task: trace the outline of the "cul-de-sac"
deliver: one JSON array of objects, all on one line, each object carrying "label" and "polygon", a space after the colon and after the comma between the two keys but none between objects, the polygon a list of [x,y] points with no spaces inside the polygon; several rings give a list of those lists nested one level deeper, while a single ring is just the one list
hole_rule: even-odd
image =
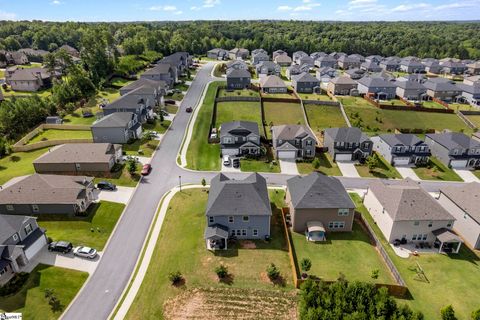
[{"label": "cul-de-sac", "polygon": [[351,320],[355,319],[412,320],[480,320],[480,72],[480,3],[476,1],[446,1],[354,0],[329,3],[314,0],[274,1],[237,3],[217,0],[115,2],[110,0],[94,3],[63,0],[0,4],[0,319],[167,319],[248,319]]}]

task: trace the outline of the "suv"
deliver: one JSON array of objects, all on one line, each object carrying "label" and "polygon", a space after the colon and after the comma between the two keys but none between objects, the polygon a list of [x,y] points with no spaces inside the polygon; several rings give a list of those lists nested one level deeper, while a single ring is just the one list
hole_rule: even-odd
[{"label": "suv", "polygon": [[223,165],[225,166],[229,166],[230,164],[230,157],[228,155],[224,155],[223,158]]},{"label": "suv", "polygon": [[232,164],[233,168],[239,168],[240,166],[240,160],[239,158],[235,158],[232,160]]},{"label": "suv", "polygon": [[98,182],[96,187],[101,190],[107,190],[112,191],[116,190],[116,185],[110,182],[106,181],[102,181]]},{"label": "suv", "polygon": [[53,241],[55,242],[51,242],[48,246],[48,250],[52,252],[53,251],[60,252],[66,254],[72,251],[73,247],[72,243],[64,241]]}]

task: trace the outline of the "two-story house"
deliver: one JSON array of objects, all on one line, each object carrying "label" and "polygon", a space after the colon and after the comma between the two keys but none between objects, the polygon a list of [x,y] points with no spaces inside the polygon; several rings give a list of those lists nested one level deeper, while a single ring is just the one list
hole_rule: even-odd
[{"label": "two-story house", "polygon": [[457,168],[466,168],[471,169],[480,167],[480,142],[471,138],[463,133],[455,132],[444,132],[446,133],[434,134],[427,134],[425,141],[429,146],[432,154],[448,167]]},{"label": "two-story house", "polygon": [[185,72],[192,64],[193,63],[192,58],[188,52],[176,52],[163,58],[159,63],[166,63],[171,65],[177,70],[177,74],[180,76],[180,75],[185,74]]},{"label": "two-story house", "polygon": [[335,68],[337,64],[337,60],[333,57],[329,55],[328,55],[317,58],[314,62],[315,66],[316,66],[319,68],[326,67]]},{"label": "two-story house", "polygon": [[393,72],[398,70],[400,65],[400,59],[392,57],[389,57],[379,62],[379,66],[385,71],[389,71]]},{"label": "two-story house", "polygon": [[420,165],[424,165],[428,163],[431,154],[428,145],[414,134],[383,134],[373,138],[375,151],[382,155],[388,162],[395,166]]},{"label": "two-story house", "polygon": [[255,67],[256,72],[258,76],[264,75],[263,76],[273,75],[280,76],[281,72],[281,66],[276,63],[272,61],[260,61]]},{"label": "two-story house", "polygon": [[226,63],[227,72],[234,69],[237,70],[241,69],[242,70],[247,70],[249,69],[247,64],[245,61],[241,60],[234,60]]},{"label": "two-story house", "polygon": [[301,125],[281,125],[272,127],[272,140],[276,158],[283,160],[292,160],[309,158],[313,158],[315,155],[316,142],[317,142],[315,137],[311,130],[305,126]]},{"label": "two-story house", "polygon": [[320,81],[309,73],[310,72],[304,72],[300,74],[292,77],[292,86],[296,92],[303,93],[310,93],[319,92],[320,90]]},{"label": "two-story house", "polygon": [[425,67],[418,59],[412,58],[404,58],[406,59],[402,59],[399,65],[399,70],[403,72],[410,73],[421,73],[425,72]]},{"label": "two-story house", "polygon": [[329,67],[321,67],[316,70],[316,78],[322,82],[327,82],[327,84],[330,80],[338,75],[338,73],[336,69]]},{"label": "two-story house", "polygon": [[423,83],[426,89],[426,93],[429,97],[438,99],[443,101],[450,102],[454,100],[458,96],[462,94],[462,89],[456,85],[454,81],[444,78],[431,78]]},{"label": "two-story house", "polygon": [[449,60],[444,62],[440,63],[443,72],[449,74],[457,75],[462,74],[466,72],[468,68],[465,64],[459,61],[458,61]]},{"label": "two-story house", "polygon": [[39,227],[37,223],[36,218],[28,216],[16,215],[0,215],[0,287],[6,284],[17,273],[21,272],[26,269],[33,259],[47,243],[47,238],[45,235],[45,230]]},{"label": "two-story house", "polygon": [[228,58],[228,51],[224,49],[220,48],[215,48],[213,49],[212,49],[207,52],[207,56],[209,59],[222,60],[227,60]]},{"label": "two-story house", "polygon": [[221,124],[220,135],[221,155],[235,155],[233,156],[242,155],[260,155],[260,137],[258,124],[254,122],[244,121],[233,121]]},{"label": "two-story house", "polygon": [[342,69],[345,70],[353,68],[360,68],[361,64],[360,60],[357,58],[346,56],[341,56],[337,61],[338,66]]},{"label": "two-story house", "polygon": [[[427,90],[423,84],[417,81],[411,81],[406,79],[404,80],[398,80],[395,82],[396,86],[396,95],[404,99],[408,100],[419,101],[423,100]],[[402,78],[397,78],[400,79]]]},{"label": "two-story house", "polygon": [[282,67],[286,67],[291,65],[292,63],[292,58],[286,54],[281,54],[274,57],[273,61],[278,64]]},{"label": "two-story house", "polygon": [[262,92],[271,94],[282,93],[286,93],[288,92],[288,88],[282,79],[278,76],[274,75],[269,75],[271,76],[266,76],[261,78],[260,81],[260,85]]},{"label": "two-story house", "polygon": [[354,93],[358,94],[358,90],[357,89],[358,83],[349,77],[347,76],[341,76],[333,78],[332,78],[327,85],[327,89],[331,94],[336,95],[350,95]]},{"label": "two-story house", "polygon": [[334,161],[364,161],[367,157],[371,155],[373,147],[373,143],[367,135],[362,132],[358,127],[342,127],[340,128],[329,128],[324,130],[324,147],[328,147],[328,152]]},{"label": "two-story house", "polygon": [[249,71],[244,69],[229,69],[226,74],[227,84],[227,88],[230,89],[244,89],[250,87],[251,79],[251,75]]},{"label": "two-story house", "polygon": [[249,50],[244,48],[233,48],[235,49],[231,49],[228,54],[229,55],[229,59],[234,60],[240,59],[245,60],[248,58],[249,54]]},{"label": "two-story house", "polygon": [[480,106],[480,86],[479,84],[475,85],[469,85],[462,83],[456,85],[459,87],[462,91],[461,95],[470,105],[475,106]]},{"label": "two-story house", "polygon": [[96,121],[91,125],[91,129],[94,143],[110,143],[123,144],[135,139],[142,139],[142,125],[138,120],[138,116],[131,112],[117,112],[108,115]]},{"label": "two-story house", "polygon": [[174,84],[178,82],[178,75],[179,77],[178,70],[172,64],[168,63],[158,63],[152,68],[147,70],[140,75],[140,78],[143,78],[157,81],[162,80],[167,84],[168,88],[172,88]]},{"label": "two-story house", "polygon": [[383,69],[375,62],[372,61],[368,62],[363,62],[360,67],[362,69],[368,72],[381,72]]},{"label": "two-story house", "polygon": [[145,123],[149,119],[154,119],[154,114],[153,110],[156,105],[156,101],[152,99],[150,94],[144,94],[141,92],[142,88],[137,88],[139,89],[134,90],[127,94],[120,97],[102,108],[104,115],[109,115],[113,113],[122,112],[131,112],[136,114],[140,123]]},{"label": "two-story house", "polygon": [[302,51],[297,51],[293,53],[292,58],[294,63],[298,65],[302,64],[301,63],[300,60],[301,58],[309,56],[308,54]]},{"label": "two-story house", "polygon": [[358,80],[358,90],[360,94],[365,94],[374,97],[375,99],[384,100],[395,98],[396,94],[396,89],[397,87],[394,81],[389,81],[381,77],[375,77],[365,76]]},{"label": "two-story house", "polygon": [[144,78],[141,78],[133,82],[120,88],[120,95],[123,96],[128,94],[132,92],[135,94],[143,96],[153,101],[154,101],[155,105],[163,105],[163,98],[166,94],[167,88],[167,83],[162,80],[152,80]]},{"label": "two-story house", "polygon": [[252,51],[251,57],[251,61],[253,65],[255,65],[263,61],[269,61],[270,59],[268,54],[265,50],[261,49],[256,49],[259,50],[264,50],[262,51]]},{"label": "two-story house", "polygon": [[272,213],[271,208],[266,181],[262,176],[257,173],[253,173],[242,180],[232,180],[220,173],[211,180],[206,211],[206,224],[204,236],[207,249],[212,250],[223,249],[227,249],[227,241],[229,237],[235,237],[239,239],[264,239],[270,237],[270,221]]}]

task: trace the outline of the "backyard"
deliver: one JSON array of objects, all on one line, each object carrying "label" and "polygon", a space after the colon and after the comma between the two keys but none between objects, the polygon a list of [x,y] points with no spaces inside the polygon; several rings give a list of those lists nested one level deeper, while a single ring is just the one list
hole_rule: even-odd
[{"label": "backyard", "polygon": [[26,152],[21,152],[13,153],[0,159],[0,185],[3,184],[13,178],[22,176],[34,173],[34,168],[32,162],[37,158],[46,152],[47,152],[48,148],[43,148],[32,151]]},{"label": "backyard", "polygon": [[[97,113],[101,111],[99,107],[95,106],[91,108],[80,108],[76,109],[73,113],[66,115],[63,119],[64,123],[68,124],[77,125],[90,125],[94,123],[97,119],[96,114]],[[84,112],[90,112],[94,115],[93,116],[85,117],[82,116]]]},{"label": "backyard", "polygon": [[[38,265],[30,274],[28,280],[20,290],[15,294],[0,298],[0,311],[22,313],[24,319],[36,319],[40,320],[47,319],[58,319],[63,311],[74,298],[88,277],[87,273],[57,267],[42,265]],[[53,312],[45,296],[45,289],[52,289],[60,302],[62,310]]]},{"label": "backyard", "polygon": [[264,132],[263,127],[261,113],[261,107],[260,102],[250,102],[239,101],[235,102],[217,102],[217,110],[215,126],[219,128],[223,123],[238,120],[249,121],[256,122],[259,127],[259,132],[261,136],[264,136]]},{"label": "backyard", "polygon": [[466,116],[476,127],[480,127],[480,115],[469,115],[467,116]]},{"label": "backyard", "polygon": [[309,100],[326,101],[333,101],[327,94],[323,94],[305,93],[297,93],[299,97],[303,100]]},{"label": "backyard", "polygon": [[236,90],[232,90],[220,89],[219,92],[218,97],[235,97],[239,96],[246,97],[259,97],[260,95],[258,91],[248,89]]},{"label": "backyard", "polygon": [[[263,104],[266,124],[270,127],[271,126],[286,125],[305,124],[305,121],[301,106],[299,103],[272,102],[271,102],[264,102]],[[267,135],[270,136],[271,135],[270,130],[267,130]]]},{"label": "backyard", "polygon": [[319,172],[325,175],[334,176],[342,176],[342,174],[336,163],[334,163],[328,153],[320,153],[315,156],[320,160],[320,165],[318,169],[315,169],[312,162],[297,162],[297,168],[300,174],[308,174],[315,171]]},{"label": "backyard", "polygon": [[[203,237],[205,222],[205,209],[208,195],[206,191],[201,189],[185,189],[181,193],[177,193],[170,202],[154,253],[145,277],[137,295],[127,315],[127,319],[153,318],[160,319],[164,317],[164,304],[169,305],[174,297],[180,295],[175,301],[180,300],[178,303],[194,306],[188,293],[209,290],[217,294],[216,300],[205,302],[212,306],[207,312],[200,304],[198,308],[207,313],[202,316],[207,319],[214,314],[218,318],[250,315],[252,307],[264,301],[269,301],[269,310],[274,304],[278,312],[270,318],[292,319],[288,313],[295,312],[294,293],[291,292],[291,299],[285,300],[278,304],[280,297],[288,296],[293,288],[291,269],[279,209],[283,204],[284,191],[270,191],[270,199],[275,208],[272,218],[272,241],[243,241],[224,251],[211,252],[206,249]],[[278,267],[285,282],[284,286],[273,285],[265,274],[266,267],[273,262]],[[221,264],[226,265],[230,275],[228,283],[219,282],[213,270]],[[180,270],[185,282],[178,287],[170,285],[168,274]],[[244,304],[245,300],[249,301],[253,295],[257,297],[254,304]],[[233,294],[243,289],[244,294]],[[233,302],[224,305],[225,299]],[[187,294],[188,298],[184,299],[182,294]]]},{"label": "backyard", "polygon": [[325,128],[346,127],[347,125],[344,118],[342,113],[339,107],[322,105],[308,104],[304,105],[308,120],[311,128],[319,140],[321,137],[321,133]]},{"label": "backyard", "polygon": [[92,247],[100,251],[102,251],[122,212],[125,206],[124,204],[105,201],[101,201],[91,205],[88,210],[87,216],[84,217],[80,216],[71,217],[64,215],[39,215],[38,220],[39,226],[48,230],[47,235],[55,241],[62,240],[66,240],[72,242],[74,246],[81,245]]},{"label": "backyard", "polygon": [[86,139],[92,139],[92,134],[90,130],[68,130],[50,129],[46,129],[41,131],[35,136],[25,144],[31,144],[43,141],[62,140]]},{"label": "backyard", "polygon": [[418,177],[423,180],[431,180],[452,181],[463,181],[453,170],[447,167],[436,158],[431,156],[429,162],[427,166],[413,168],[413,169]]}]

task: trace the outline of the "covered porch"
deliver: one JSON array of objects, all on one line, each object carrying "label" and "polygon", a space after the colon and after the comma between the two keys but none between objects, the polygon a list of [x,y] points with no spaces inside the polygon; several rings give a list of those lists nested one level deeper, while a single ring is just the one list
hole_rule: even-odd
[{"label": "covered porch", "polygon": [[307,223],[307,227],[305,231],[305,234],[308,241],[316,242],[317,241],[326,241],[325,230],[325,229],[322,222],[318,221],[310,221],[308,222]]},{"label": "covered porch", "polygon": [[206,227],[205,232],[204,238],[206,242],[207,249],[212,251],[219,250],[227,250],[227,243],[229,235],[228,229],[229,228],[219,224],[214,224],[214,225]]},{"label": "covered porch", "polygon": [[454,232],[446,228],[441,228],[433,231],[432,232],[436,238],[434,243],[434,247],[437,248],[439,253],[458,253],[463,242]]}]

